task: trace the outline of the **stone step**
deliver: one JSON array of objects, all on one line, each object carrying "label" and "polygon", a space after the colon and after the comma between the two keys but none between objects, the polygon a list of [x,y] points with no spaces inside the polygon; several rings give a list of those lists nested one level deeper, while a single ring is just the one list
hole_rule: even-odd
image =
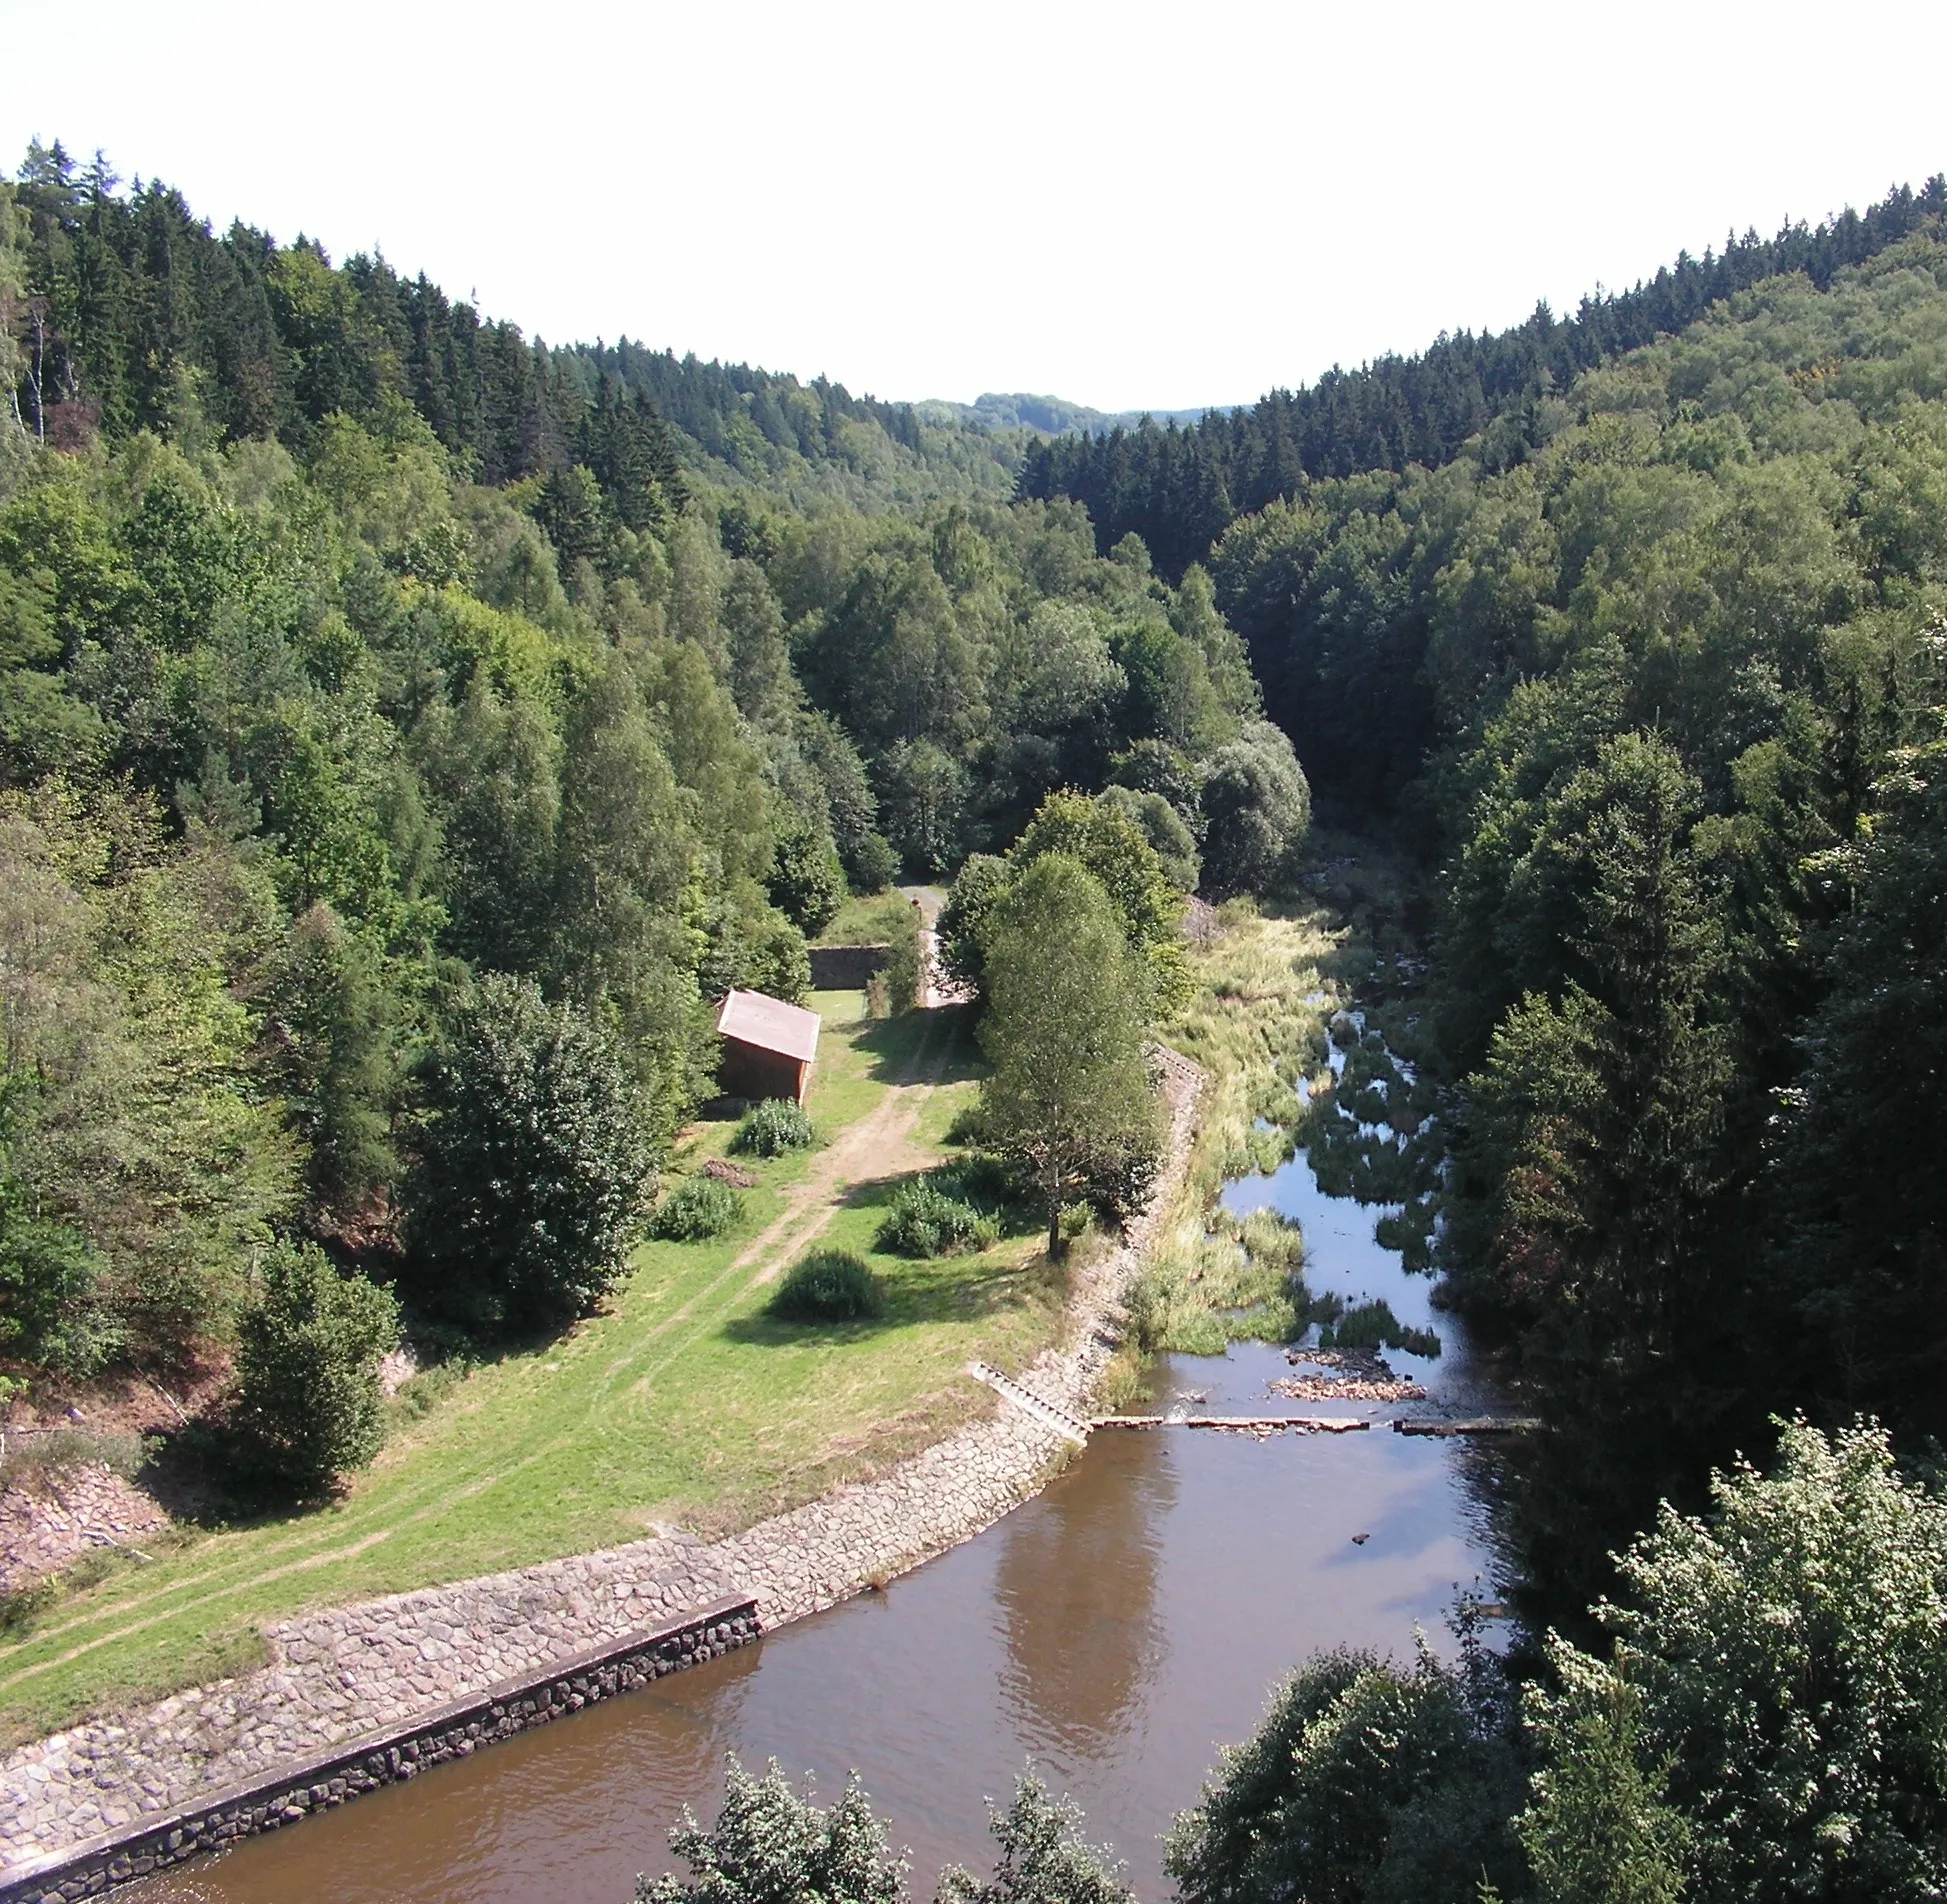
[{"label": "stone step", "polygon": [[1090,1424],[1070,1411],[1037,1395],[989,1364],[978,1360],[967,1365],[966,1373],[993,1389],[1005,1399],[1052,1431],[1078,1445],[1087,1445]]},{"label": "stone step", "polygon": [[1093,1418],[1092,1427],[1145,1430],[1168,1427],[1195,1428],[1239,1432],[1264,1433],[1290,1431],[1309,1433],[1349,1433],[1369,1430],[1372,1424],[1369,1419],[1290,1415],[1246,1416],[1173,1414],[1169,1415],[1113,1415]]}]

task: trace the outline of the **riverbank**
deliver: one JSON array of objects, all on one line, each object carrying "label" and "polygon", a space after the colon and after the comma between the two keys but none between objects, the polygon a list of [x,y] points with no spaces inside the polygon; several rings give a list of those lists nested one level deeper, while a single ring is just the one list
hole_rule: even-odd
[{"label": "riverbank", "polygon": [[[876,1251],[876,1232],[902,1179],[964,1153],[947,1136],[978,1090],[979,1058],[965,1012],[946,1010],[872,1021],[854,992],[817,998],[826,1023],[810,1106],[823,1143],[773,1159],[750,1159],[736,1222],[716,1239],[644,1243],[602,1311],[558,1337],[504,1346],[480,1360],[431,1367],[402,1388],[385,1450],[334,1499],[296,1512],[213,1496],[190,1466],[166,1450],[145,1477],[177,1515],[176,1526],[108,1548],[0,1617],[0,1749],[267,1663],[262,1633],[313,1612],[624,1546],[674,1526],[713,1540],[887,1468],[965,1422],[972,1410],[961,1371],[975,1356],[1017,1369],[1059,1336],[1064,1285],[1042,1262],[1031,1223],[983,1250],[918,1261]],[[770,1277],[817,1245],[865,1254],[886,1290],[886,1315],[866,1326],[811,1329],[767,1317]],[[706,1119],[684,1135],[671,1168],[696,1172],[722,1153],[735,1126]]]},{"label": "riverbank", "polygon": [[[712,1544],[668,1533],[612,1549],[294,1619],[267,1631],[273,1663],[257,1672],[169,1698],[125,1719],[80,1725],[12,1753],[0,1765],[0,1873],[298,1759],[731,1592],[755,1598],[765,1627],[784,1624],[888,1579],[984,1528],[1035,1491],[1064,1458],[1070,1443],[1038,1416],[996,1400],[987,1413],[875,1479],[853,1484]],[[1019,1379],[1046,1400],[1073,1411],[1084,1402],[1117,1346],[1121,1296],[1157,1226],[1175,1206],[1192,1147],[1202,1074],[1172,1053],[1164,1056],[1172,1113],[1170,1158],[1147,1212],[1124,1239],[1080,1260],[1071,1278],[1061,1342],[1036,1357]]]}]

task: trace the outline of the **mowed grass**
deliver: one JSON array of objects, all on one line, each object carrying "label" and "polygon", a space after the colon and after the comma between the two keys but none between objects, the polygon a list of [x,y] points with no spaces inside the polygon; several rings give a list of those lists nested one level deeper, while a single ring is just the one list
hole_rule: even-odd
[{"label": "mowed grass", "polygon": [[[759,1179],[734,1233],[709,1243],[645,1245],[607,1311],[561,1338],[474,1369],[407,1426],[334,1505],[249,1527],[186,1534],[90,1585],[68,1589],[25,1633],[0,1642],[0,1730],[16,1740],[230,1671],[263,1656],[260,1629],[299,1612],[625,1543],[666,1522],[715,1535],[816,1495],[838,1479],[874,1470],[991,1403],[960,1371],[974,1355],[1018,1367],[1059,1331],[1061,1290],[1027,1234],[978,1254],[921,1263],[875,1254],[870,1246],[894,1179],[837,1186],[835,1216],[814,1246],[856,1248],[887,1282],[888,1313],[875,1323],[823,1329],[775,1323],[761,1313],[780,1262],[733,1267],[819,1161],[814,1151],[751,1165]],[[912,1140],[943,1156],[945,1130],[976,1089],[972,1034],[957,1012],[868,1024],[858,993],[818,995],[826,1024],[810,1107],[825,1138],[874,1111],[897,1080],[941,1068]],[[728,1143],[730,1124],[707,1124],[689,1138],[674,1162],[687,1169]]]}]

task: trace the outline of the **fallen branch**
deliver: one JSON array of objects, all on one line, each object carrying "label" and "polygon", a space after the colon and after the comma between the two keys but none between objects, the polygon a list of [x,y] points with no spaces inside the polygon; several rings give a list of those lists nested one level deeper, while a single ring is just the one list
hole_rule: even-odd
[{"label": "fallen branch", "polygon": [[113,1537],[91,1529],[80,1529],[83,1539],[94,1541],[127,1553],[145,1564],[152,1564],[153,1557]]},{"label": "fallen branch", "polygon": [[1536,1430],[1545,1425],[1537,1418],[1479,1418],[1457,1421],[1398,1418],[1391,1423],[1394,1431],[1405,1435],[1443,1438],[1507,1434]]}]

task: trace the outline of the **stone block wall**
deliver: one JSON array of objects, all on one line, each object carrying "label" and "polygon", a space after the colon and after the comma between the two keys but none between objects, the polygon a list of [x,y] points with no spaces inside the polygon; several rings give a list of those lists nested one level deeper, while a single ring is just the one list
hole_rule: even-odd
[{"label": "stone block wall", "polygon": [[728,1597],[663,1627],[644,1630],[553,1662],[544,1673],[523,1675],[337,1748],[310,1757],[160,1816],[147,1816],[137,1829],[110,1833],[43,1858],[0,1884],[0,1904],[72,1904],[259,1832],[275,1829],[485,1746],[747,1644],[760,1634],[756,1603],[748,1597]]},{"label": "stone block wall", "polygon": [[885,968],[889,957],[889,946],[871,945],[810,947],[809,954],[812,987],[816,990],[863,990],[870,978]]}]

